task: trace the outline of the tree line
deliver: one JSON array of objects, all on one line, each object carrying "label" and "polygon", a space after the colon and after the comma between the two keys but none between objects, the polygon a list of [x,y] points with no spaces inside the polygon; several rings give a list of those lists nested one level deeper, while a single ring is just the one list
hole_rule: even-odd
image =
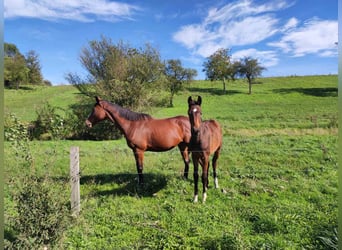
[{"label": "tree line", "polygon": [[[115,43],[103,36],[100,40],[90,41],[81,51],[79,59],[88,74],[82,77],[75,73],[67,73],[66,80],[73,85],[83,94],[77,103],[68,109],[66,117],[59,116],[53,107],[47,103],[41,110],[37,110],[38,119],[30,125],[30,134],[32,138],[61,139],[73,138],[78,139],[113,139],[119,136],[112,124],[103,123],[90,131],[86,129],[83,123],[84,119],[89,113],[94,101],[94,96],[99,96],[126,108],[138,111],[145,111],[151,107],[162,106],[173,106],[173,97],[183,88],[185,83],[191,83],[197,74],[196,70],[184,67],[179,59],[162,60],[159,51],[149,44],[136,48],[127,43],[120,41]],[[249,85],[249,93],[251,93],[251,86],[264,69],[256,59],[247,57],[237,61],[232,61],[229,49],[219,49],[205,60],[203,67],[207,79],[213,81],[221,80],[223,84],[223,91],[226,92],[226,82],[241,78],[246,78]],[[20,85],[35,84],[44,84],[51,85],[48,81],[43,80],[38,54],[34,51],[29,51],[24,57],[14,44],[5,43],[5,87],[18,89]],[[103,138],[103,134],[109,134],[109,138]]]},{"label": "tree line", "polygon": [[19,89],[20,85],[52,85],[48,80],[44,80],[41,70],[41,66],[38,53],[33,50],[31,50],[25,55],[22,54],[15,44],[8,43],[4,42],[4,86],[8,88],[12,88]]},{"label": "tree line", "polygon": [[[166,89],[169,93],[169,106],[173,106],[173,97],[181,88],[185,82],[191,82],[197,75],[197,70],[183,67],[180,59],[171,59],[162,61],[159,51],[155,48],[148,44],[140,48],[135,48],[121,41],[116,44],[106,37],[103,37],[99,40],[90,41],[88,45],[82,49],[80,56],[80,61],[82,65],[88,72],[88,76],[83,79],[75,73],[68,73],[65,79],[75,86],[84,94],[89,95],[96,93],[114,101],[123,106],[134,108],[148,104],[151,100],[153,94],[148,95],[152,88],[157,91],[161,89]],[[233,81],[237,78],[245,78],[249,86],[249,94],[252,94],[252,84],[256,83],[256,78],[259,77],[266,68],[262,67],[256,58],[246,57],[234,62],[230,54],[230,49],[221,48],[206,58],[203,64],[203,72],[205,72],[206,79],[213,81],[220,80],[223,84],[223,90],[226,94],[226,85],[227,81]],[[44,80],[41,71],[41,66],[38,55],[34,50],[30,50],[25,56],[21,53],[15,44],[4,43],[4,81],[5,87],[18,89],[22,85],[51,85],[51,82]]]},{"label": "tree line", "polygon": [[265,67],[261,66],[258,60],[251,57],[245,57],[241,59],[236,61],[232,61],[232,57],[230,54],[230,49],[220,48],[206,59],[206,60],[203,64],[203,70],[206,74],[207,79],[212,80],[210,81],[218,80],[222,81],[223,85],[223,90],[226,94],[226,81],[233,81],[237,78],[246,78],[249,88],[249,94],[252,94],[252,84],[255,84],[257,77],[261,76],[262,72],[267,69]]},{"label": "tree line", "polygon": [[[81,92],[87,96],[99,95],[116,103],[122,106],[138,110],[142,107],[148,107],[160,103],[159,96],[160,90],[167,90],[169,94],[169,100],[168,105],[173,107],[173,96],[180,91],[185,82],[191,82],[197,75],[196,69],[184,68],[179,59],[171,59],[162,61],[159,51],[155,48],[148,44],[140,48],[135,48],[126,43],[120,41],[116,44],[106,37],[102,37],[101,40],[90,41],[88,45],[82,49],[80,56],[80,61],[82,65],[88,72],[88,76],[82,79],[77,73],[69,73],[66,78],[72,84],[78,88]],[[252,86],[265,68],[261,66],[257,59],[246,57],[236,61],[232,61],[230,50],[221,48],[207,58],[203,64],[203,71],[206,75],[206,79],[213,81],[222,80],[224,93],[226,93],[226,81],[234,80],[237,78],[246,78],[249,85],[249,94],[252,94]]]}]

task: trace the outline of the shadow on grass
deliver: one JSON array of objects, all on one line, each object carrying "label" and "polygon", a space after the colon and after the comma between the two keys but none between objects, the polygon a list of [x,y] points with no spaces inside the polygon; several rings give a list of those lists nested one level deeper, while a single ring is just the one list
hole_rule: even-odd
[{"label": "shadow on grass", "polygon": [[338,88],[287,88],[284,88],[280,89],[274,89],[273,91],[274,93],[287,94],[291,93],[296,92],[303,94],[308,95],[319,97],[337,97],[338,95]]},{"label": "shadow on grass", "polygon": [[99,185],[104,185],[108,183],[114,183],[119,185],[119,187],[106,190],[95,189],[91,191],[91,195],[96,196],[106,196],[110,195],[125,196],[135,196],[150,197],[162,189],[167,185],[167,181],[166,176],[160,174],[156,174],[148,173],[144,174],[144,185],[138,185],[137,178],[137,174],[127,173],[121,173],[119,174],[104,174],[81,176],[80,181],[80,185],[88,185],[92,184]]},{"label": "shadow on grass", "polygon": [[229,89],[224,92],[223,89],[211,88],[202,88],[194,87],[190,87],[189,86],[188,91],[198,93],[208,93],[214,95],[228,95],[239,94],[243,93],[243,92],[235,90],[229,90]]}]

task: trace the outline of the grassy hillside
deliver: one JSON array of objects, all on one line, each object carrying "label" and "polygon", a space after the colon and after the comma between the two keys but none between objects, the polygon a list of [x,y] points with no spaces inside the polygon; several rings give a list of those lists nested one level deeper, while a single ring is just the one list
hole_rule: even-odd
[{"label": "grassy hillside", "polygon": [[14,90],[5,89],[4,96],[5,109],[5,113],[11,112],[17,115],[22,121],[29,122],[35,120],[37,116],[36,111],[38,108],[43,106],[47,102],[53,106],[58,107],[62,109],[66,109],[77,101],[78,91],[75,87],[68,85],[66,86],[56,86],[52,87],[42,86],[31,86],[22,88],[18,90]]},{"label": "grassy hillside", "polygon": [[[173,108],[155,108],[149,112],[156,117],[167,117],[181,114],[186,115],[188,95],[202,95],[204,119],[217,119],[224,129],[223,148],[218,164],[218,169],[220,189],[214,190],[212,176],[209,181],[208,199],[205,204],[192,204],[193,187],[192,174],[187,182],[180,177],[183,167],[180,155],[177,149],[162,153],[146,152],[144,170],[147,185],[142,189],[137,187],[136,169],[133,156],[124,139],[98,142],[86,141],[33,141],[28,144],[35,164],[29,169],[22,169],[23,161],[11,143],[5,142],[5,213],[7,240],[11,239],[11,218],[16,215],[14,195],[20,184],[16,181],[30,171],[40,176],[49,175],[53,181],[51,188],[61,187],[66,191],[58,193],[61,201],[69,200],[69,150],[72,145],[80,147],[81,187],[81,214],[77,220],[72,220],[55,249],[329,249],[329,244],[334,245],[335,233],[337,226],[337,76],[312,76],[304,77],[261,78],[263,84],[253,85],[253,95],[248,95],[248,85],[241,81],[227,84],[228,93],[223,95],[221,82],[200,81],[193,83],[175,97]],[[77,98],[77,91],[71,87],[64,86],[35,90],[5,91],[5,106],[25,121],[32,120],[35,105],[39,105],[42,99],[47,98],[51,104],[67,109]]]}]

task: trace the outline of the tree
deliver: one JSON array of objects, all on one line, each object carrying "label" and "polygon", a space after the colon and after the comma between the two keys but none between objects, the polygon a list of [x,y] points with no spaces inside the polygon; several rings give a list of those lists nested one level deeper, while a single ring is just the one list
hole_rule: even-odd
[{"label": "tree", "polygon": [[23,83],[27,83],[28,72],[29,70],[26,65],[25,57],[21,54],[18,48],[13,44],[5,43],[4,46],[4,79],[5,85],[6,87],[19,89],[20,84]]},{"label": "tree", "polygon": [[217,50],[214,54],[210,55],[204,63],[203,66],[204,67],[203,72],[206,72],[206,78],[212,81],[217,80],[222,80],[223,84],[223,90],[225,94],[226,92],[226,80],[234,79],[234,70],[232,66],[231,61],[230,51],[231,50],[222,48]]},{"label": "tree", "polygon": [[158,81],[161,77],[163,73],[163,67],[158,50],[147,44],[142,48],[136,49],[121,41],[114,45],[110,39],[104,37],[99,41],[90,41],[87,47],[82,50],[80,57],[81,64],[89,73],[87,79],[83,80],[76,74],[68,74],[67,79],[70,83],[74,84],[81,92],[89,96],[93,96],[96,94],[113,101],[122,106],[134,109],[144,108],[149,106],[151,96],[154,96],[153,91],[157,92]]},{"label": "tree", "polygon": [[172,108],[173,104],[173,98],[176,93],[180,90],[183,83],[191,81],[197,75],[197,71],[193,69],[187,68],[183,68],[180,60],[176,59],[178,60],[170,59],[172,60],[167,60],[165,64],[165,74],[167,78],[170,92],[170,105]]},{"label": "tree", "polygon": [[254,59],[250,57],[245,57],[238,62],[237,63],[237,67],[236,67],[238,75],[241,77],[245,77],[246,78],[249,85],[249,94],[252,94],[252,84],[256,83],[256,78],[259,77],[266,68],[260,65],[260,64],[257,59]]},{"label": "tree", "polygon": [[41,67],[38,54],[33,50],[31,50],[27,53],[26,58],[26,65],[29,71],[28,72],[28,83],[36,85],[37,84],[38,85],[43,84],[43,77],[41,71]]},{"label": "tree", "polygon": [[20,54],[19,50],[15,44],[7,43],[5,41],[4,46],[4,56],[7,57],[13,57],[19,54]]}]

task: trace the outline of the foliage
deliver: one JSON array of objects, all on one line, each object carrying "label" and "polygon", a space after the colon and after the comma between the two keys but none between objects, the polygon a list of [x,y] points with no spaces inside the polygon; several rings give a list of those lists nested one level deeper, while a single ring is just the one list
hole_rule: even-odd
[{"label": "foliage", "polygon": [[66,200],[61,200],[61,196],[59,194],[63,193],[62,190],[58,190],[58,187],[50,185],[52,184],[51,180],[47,179],[42,180],[33,176],[29,176],[23,180],[21,189],[15,198],[17,214],[18,214],[13,220],[13,227],[15,231],[14,241],[9,243],[8,248],[21,249],[37,249],[43,246],[54,245],[61,235],[66,225],[68,210],[66,206]]},{"label": "foliage", "polygon": [[221,80],[223,83],[223,90],[225,94],[226,92],[226,80],[233,79],[235,74],[233,66],[231,62],[231,59],[230,50],[221,48],[207,58],[207,59],[203,64],[204,69],[202,70],[207,73],[206,74],[207,79],[212,80],[210,81]]},{"label": "foliage", "polygon": [[6,141],[10,141],[14,142],[19,141],[20,143],[21,139],[25,139],[24,140],[28,139],[27,128],[27,124],[25,124],[18,119],[15,114],[9,113],[4,116],[4,137]]},{"label": "foliage", "polygon": [[27,129],[27,124],[24,123],[19,120],[14,114],[10,113],[5,115],[4,124],[4,136],[5,140],[11,142],[16,157],[17,158],[24,161],[25,165],[30,166],[32,163],[32,157],[30,152],[29,141],[29,137]]},{"label": "foliage", "polygon": [[261,66],[257,59],[254,59],[250,57],[246,57],[237,62],[236,64],[237,70],[237,74],[242,77],[246,78],[249,85],[249,94],[252,94],[252,84],[256,83],[256,78],[259,77],[266,68]]},{"label": "foliage", "polygon": [[39,85],[43,84],[43,77],[41,71],[41,67],[38,54],[33,50],[31,50],[27,53],[26,58],[26,65],[29,71],[28,72],[28,83],[33,84]]},{"label": "foliage", "polygon": [[15,44],[7,43],[5,41],[4,46],[4,56],[7,57],[14,57],[19,54],[20,54],[20,52],[16,45]]},{"label": "foliage", "polygon": [[75,104],[71,106],[71,112],[67,115],[66,119],[68,124],[68,130],[70,133],[69,139],[96,140],[111,140],[120,138],[122,135],[120,131],[116,128],[115,124],[108,121],[101,122],[92,128],[85,127],[85,120],[89,115],[93,106],[93,100],[90,101],[88,97],[87,101],[82,104]]},{"label": "foliage", "polygon": [[68,111],[63,116],[57,113],[58,108],[53,106],[46,102],[45,105],[37,109],[37,118],[29,128],[30,135],[31,139],[46,140],[76,139],[93,140],[103,140],[116,139],[121,137],[121,135],[113,123],[105,122],[99,124],[92,129],[86,128],[84,121],[89,114],[89,110],[91,110],[92,104],[72,105]]},{"label": "foliage", "polygon": [[157,93],[161,86],[157,84],[159,79],[161,79],[163,66],[160,59],[160,55],[158,51],[147,43],[144,48],[136,49],[127,44],[120,42],[113,44],[110,39],[103,37],[101,41],[90,41],[88,47],[83,49],[80,58],[83,67],[88,71],[89,75],[86,80],[82,80],[77,74],[68,74],[67,80],[78,88],[84,94],[92,97],[96,95],[100,96],[104,99],[110,100],[122,106],[137,110],[151,106],[152,96]]},{"label": "foliage", "polygon": [[26,58],[21,54],[19,50],[15,44],[5,43],[4,46],[4,77],[5,87],[19,89],[20,85],[27,84],[37,84],[39,85],[43,83],[43,79],[39,59],[37,54],[34,50],[30,50],[27,54]]},{"label": "foliage", "polygon": [[176,60],[172,59],[171,60],[167,60],[165,66],[165,74],[168,80],[168,82],[170,93],[170,104],[171,108],[173,105],[173,101],[174,95],[180,91],[183,83],[192,81],[195,76],[197,75],[197,71],[193,69],[185,68],[183,68],[180,60]]},{"label": "foliage", "polygon": [[266,68],[261,66],[257,60],[250,57],[241,58],[240,61],[231,62],[230,50],[221,48],[207,58],[203,65],[204,69],[203,70],[206,74],[207,79],[212,81],[217,80],[221,80],[223,83],[223,89],[226,94],[226,87],[225,80],[235,80],[237,76],[244,77],[247,79],[249,86],[249,94],[253,93],[252,92],[252,84],[256,83],[255,79],[261,75],[261,74]]},{"label": "foliage", "polygon": [[48,102],[45,105],[37,110],[37,118],[30,130],[32,138],[43,140],[60,139],[65,139],[68,133],[66,125],[66,120],[60,115],[56,113],[56,107],[51,106]]},{"label": "foliage", "polygon": [[4,59],[4,75],[5,87],[19,89],[20,84],[27,83],[27,75],[29,71],[28,67],[27,69],[25,58],[22,54],[20,54],[16,49],[15,52],[5,52],[5,55],[8,54],[12,56],[5,56]]},{"label": "foliage", "polygon": [[[10,200],[13,203],[11,212],[7,214],[6,218],[7,222],[5,232],[6,236],[5,245],[6,249],[37,249],[49,245],[53,245],[61,235],[63,231],[67,217],[67,210],[65,196],[62,200],[62,189],[55,185],[51,179],[47,176],[40,178],[32,155],[28,136],[26,128],[14,115],[7,115],[5,122],[5,133],[6,139],[10,141],[11,145],[8,149],[15,164],[11,164],[10,177],[7,181]],[[50,157],[45,152],[43,157]]]},{"label": "foliage", "polygon": [[52,86],[52,83],[48,80],[45,79],[43,82],[44,85],[47,86]]}]

